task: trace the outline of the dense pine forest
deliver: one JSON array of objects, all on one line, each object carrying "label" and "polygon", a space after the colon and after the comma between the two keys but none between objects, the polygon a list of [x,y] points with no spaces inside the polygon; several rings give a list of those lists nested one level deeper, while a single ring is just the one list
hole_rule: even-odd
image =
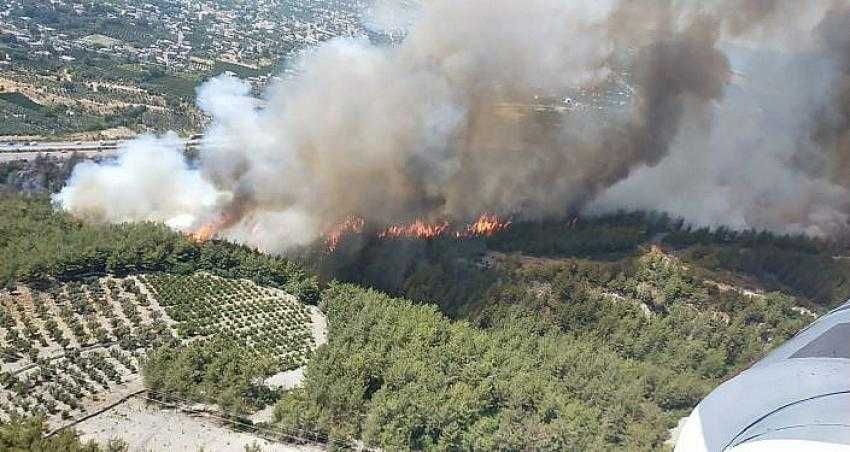
[{"label": "dense pine forest", "polygon": [[309,276],[298,266],[284,259],[269,256],[238,245],[216,241],[200,244],[161,225],[153,224],[91,225],[54,211],[47,197],[25,197],[11,194],[0,197],[0,281],[7,286],[17,281],[38,285],[48,284],[53,281],[72,280],[95,275],[124,275],[145,272],[159,272],[187,274],[202,270],[222,277],[251,279],[259,284],[282,288],[305,300],[315,301],[317,290],[315,279]]},{"label": "dense pine forest", "polygon": [[329,280],[344,280],[358,285],[331,284],[321,297],[331,325],[330,341],[308,365],[307,386],[286,395],[277,408],[282,424],[319,429],[340,437],[362,437],[367,444],[400,449],[522,449],[530,437],[543,450],[661,450],[672,426],[715,386],[739,372],[813,320],[816,314],[848,298],[848,267],[838,244],[809,238],[724,230],[692,229],[665,216],[624,213],[605,217],[549,223],[521,223],[494,236],[460,240],[444,237],[430,240],[370,238],[356,233],[342,242],[334,255],[306,251],[302,260]]}]

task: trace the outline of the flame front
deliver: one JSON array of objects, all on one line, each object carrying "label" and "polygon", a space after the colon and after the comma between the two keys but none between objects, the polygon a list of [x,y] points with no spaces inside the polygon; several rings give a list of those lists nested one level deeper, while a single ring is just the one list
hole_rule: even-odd
[{"label": "flame front", "polygon": [[[511,226],[511,220],[502,218],[493,214],[484,214],[477,217],[475,221],[459,229],[453,226],[450,222],[445,220],[437,221],[427,221],[423,219],[418,219],[408,223],[402,223],[390,226],[377,233],[377,237],[384,239],[391,238],[406,238],[431,239],[443,236],[452,236],[462,239],[481,236],[491,236]],[[349,216],[330,228],[324,235],[324,242],[328,251],[334,251],[344,236],[351,233],[358,234],[363,232],[365,225],[365,219],[355,216]]]},{"label": "flame front", "polygon": [[363,218],[355,216],[349,216],[329,229],[324,235],[326,248],[330,251],[335,250],[341,239],[345,235],[351,233],[362,233],[366,221]]},{"label": "flame front", "polygon": [[442,235],[449,227],[449,223],[446,221],[435,223],[430,223],[420,219],[408,224],[402,224],[391,226],[379,234],[380,238],[395,237],[414,237],[424,239],[430,239]]},{"label": "flame front", "polygon": [[509,227],[512,222],[508,219],[503,219],[493,214],[482,214],[472,223],[467,226],[464,231],[457,233],[458,237],[466,237],[483,236],[488,237]]},{"label": "flame front", "polygon": [[202,225],[189,234],[189,237],[196,242],[201,243],[205,242],[213,238],[221,230],[230,225],[234,218],[232,215],[222,214],[216,218]]},{"label": "flame front", "polygon": [[484,214],[479,216],[476,220],[459,230],[452,228],[448,221],[434,222],[429,222],[419,219],[407,224],[402,224],[391,226],[379,234],[380,238],[405,237],[411,237],[423,239],[429,239],[444,235],[453,229],[456,238],[467,238],[479,236],[490,236],[509,227],[511,223],[511,220],[503,219],[493,214]]},{"label": "flame front", "polygon": [[217,233],[217,229],[214,224],[215,223],[210,222],[201,226],[201,227],[191,233],[190,234],[191,239],[199,243],[205,242],[209,240]]}]

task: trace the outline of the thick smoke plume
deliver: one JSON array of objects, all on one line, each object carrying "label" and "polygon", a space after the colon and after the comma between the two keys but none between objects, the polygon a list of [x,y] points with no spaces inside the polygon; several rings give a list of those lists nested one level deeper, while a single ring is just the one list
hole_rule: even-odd
[{"label": "thick smoke plume", "polygon": [[[714,108],[711,128],[685,123],[671,146],[669,155],[656,166],[640,168],[595,199],[589,210],[596,212],[625,208],[650,209],[666,211],[700,225],[763,229],[820,236],[846,235],[850,216],[850,185],[847,172],[850,88],[850,18],[850,1],[789,2],[751,2],[740,3],[763,8],[740,8],[744,14],[726,23],[730,34],[720,47],[732,63],[735,78],[725,89],[724,99]],[[744,17],[760,18],[763,22],[749,22],[745,28],[734,23]],[[742,38],[739,33],[754,33]]]},{"label": "thick smoke plume", "polygon": [[[61,207],[79,216],[102,221],[160,220],[186,232],[212,225],[220,235],[274,252],[309,242],[353,214],[379,226],[418,219],[466,221],[484,212],[530,219],[562,216],[569,212],[637,208],[669,210],[694,222],[832,235],[846,228],[848,208],[848,74],[850,70],[846,7],[843,2],[816,2],[803,10],[796,1],[733,0],[664,2],[639,0],[585,2],[556,0],[432,0],[423,2],[403,1],[405,37],[397,46],[375,46],[366,39],[335,39],[303,54],[292,75],[271,88],[263,107],[250,94],[247,85],[233,78],[217,78],[199,88],[198,105],[212,117],[198,161],[191,168],[183,160],[179,143],[173,137],[140,139],[126,146],[116,163],[80,166],[56,200]],[[380,4],[380,23],[392,15],[392,1]]]}]

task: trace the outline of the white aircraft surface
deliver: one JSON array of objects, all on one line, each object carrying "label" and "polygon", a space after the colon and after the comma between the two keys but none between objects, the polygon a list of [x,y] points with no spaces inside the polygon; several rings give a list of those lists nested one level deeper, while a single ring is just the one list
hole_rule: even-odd
[{"label": "white aircraft surface", "polygon": [[749,369],[718,387],[698,405],[687,419],[677,440],[674,452],[850,452],[850,301],[821,317]]}]

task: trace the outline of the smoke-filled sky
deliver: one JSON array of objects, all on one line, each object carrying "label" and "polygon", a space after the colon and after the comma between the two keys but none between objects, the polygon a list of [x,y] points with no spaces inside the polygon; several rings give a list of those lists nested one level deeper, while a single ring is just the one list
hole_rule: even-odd
[{"label": "smoke-filled sky", "polygon": [[[54,197],[57,204],[77,216],[97,221],[160,221],[189,232],[213,221],[222,236],[275,252],[312,241],[347,216],[356,215],[377,226],[420,218],[465,221],[485,212],[525,219],[556,218],[579,210],[591,213],[622,209],[664,210],[694,224],[830,235],[846,232],[850,203],[850,0],[720,0],[708,1],[606,0],[593,2],[556,0],[382,0],[371,9],[370,26],[405,27],[406,37],[396,45],[375,46],[365,38],[335,39],[303,53],[293,74],[270,88],[262,110],[245,83],[230,77],[216,78],[198,88],[198,105],[212,117],[197,164],[184,162],[179,141],[173,136],[141,138],[126,145],[116,162],[79,164],[65,189]],[[533,110],[533,103],[564,107]]]}]

